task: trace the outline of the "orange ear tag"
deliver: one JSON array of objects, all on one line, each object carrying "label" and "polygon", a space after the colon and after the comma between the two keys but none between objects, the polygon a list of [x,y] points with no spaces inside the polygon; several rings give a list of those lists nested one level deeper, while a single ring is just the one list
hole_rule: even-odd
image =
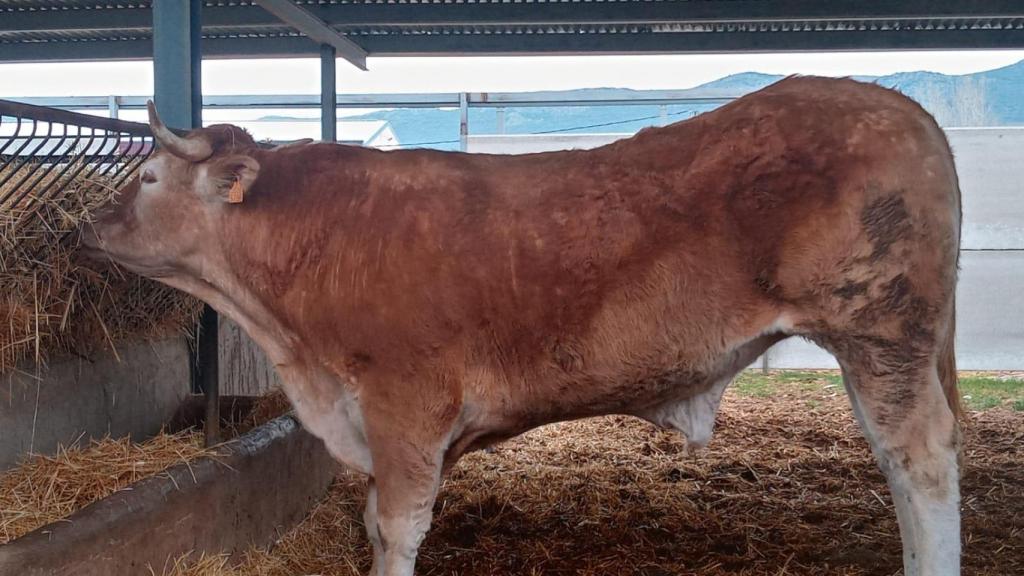
[{"label": "orange ear tag", "polygon": [[235,180],[232,185],[228,193],[227,201],[230,203],[239,203],[243,202],[243,194],[244,190],[239,180]]}]

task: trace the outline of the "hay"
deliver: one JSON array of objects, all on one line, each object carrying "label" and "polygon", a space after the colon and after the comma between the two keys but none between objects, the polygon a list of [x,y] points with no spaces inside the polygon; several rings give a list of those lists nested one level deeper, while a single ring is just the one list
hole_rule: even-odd
[{"label": "hay", "polygon": [[239,436],[280,416],[290,411],[292,407],[282,388],[275,387],[257,398],[245,416],[238,422],[232,422],[226,423],[225,429],[232,437]]},{"label": "hay", "polygon": [[[433,528],[420,548],[419,575],[686,575],[891,576],[901,569],[901,549],[891,499],[840,387],[821,381],[812,387],[805,382],[777,383],[779,393],[767,398],[745,397],[729,391],[720,415],[715,439],[705,451],[689,456],[681,438],[632,418],[609,417],[548,426],[498,446],[493,454],[478,452],[464,458],[444,483],[435,510]],[[1024,414],[1000,408],[973,414],[966,430],[963,487],[965,573],[986,576],[1024,573]],[[191,573],[185,565],[167,574],[181,576],[280,576],[300,574],[361,575],[368,570],[371,558],[361,522],[364,492],[362,479],[342,473],[326,498],[299,527],[284,535],[270,550],[249,549],[239,566]]]},{"label": "hay", "polygon": [[229,557],[225,555],[212,555],[200,554],[199,559],[193,559],[193,553],[187,553],[166,564],[159,573],[151,565],[148,572],[151,576],[187,573],[191,576],[221,576],[228,568]]},{"label": "hay", "polygon": [[186,431],[175,434],[162,433],[142,443],[133,443],[129,438],[93,440],[88,446],[63,448],[53,457],[39,455],[31,456],[19,466],[0,475],[0,545],[60,519],[135,482],[158,473],[177,463],[188,462],[210,452],[203,448],[202,433]]},{"label": "hay", "polygon": [[[158,338],[184,331],[194,325],[202,306],[200,302],[176,290],[118,269],[111,264],[87,261],[78,256],[78,228],[89,221],[99,207],[110,201],[114,191],[114,181],[104,176],[78,176],[55,182],[60,170],[55,170],[37,183],[36,178],[46,167],[30,177],[33,166],[20,167],[0,192],[0,278],[0,373],[30,357],[40,364],[54,354],[69,353],[88,355],[101,348],[116,349],[117,341]],[[0,170],[1,182],[16,168],[9,166]],[[27,177],[18,190],[13,187]],[[79,172],[74,166],[68,173]]]}]

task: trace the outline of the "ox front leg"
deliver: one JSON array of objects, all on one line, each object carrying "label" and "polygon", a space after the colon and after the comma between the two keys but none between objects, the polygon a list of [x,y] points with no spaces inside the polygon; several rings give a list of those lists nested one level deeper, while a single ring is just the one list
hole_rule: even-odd
[{"label": "ox front leg", "polygon": [[383,568],[374,576],[413,576],[418,549],[431,524],[433,507],[439,486],[441,466],[439,457],[436,462],[425,452],[411,454],[407,452],[404,456],[377,460],[377,523],[379,536],[383,551]]},{"label": "ox front leg", "polygon": [[908,374],[885,376],[871,369],[844,365],[844,380],[855,411],[880,467],[886,476],[897,514],[903,547],[904,576],[956,576],[960,574],[960,531],[958,455],[959,447],[959,427],[943,393],[936,369],[930,368]]},{"label": "ox front leg", "polygon": [[374,545],[375,559],[373,576],[413,576],[418,549],[431,524],[433,508],[440,482],[446,445],[439,438],[413,433],[417,427],[403,428],[403,422],[393,422],[380,430],[370,430],[370,441],[374,464],[374,477],[365,518],[370,539]]},{"label": "ox front leg", "polygon": [[367,497],[367,501],[364,513],[364,523],[368,538],[372,546],[373,552],[373,564],[369,576],[384,576],[384,569],[385,565],[384,556],[384,549],[379,530],[378,516],[377,489],[375,480],[371,476],[368,483]]}]

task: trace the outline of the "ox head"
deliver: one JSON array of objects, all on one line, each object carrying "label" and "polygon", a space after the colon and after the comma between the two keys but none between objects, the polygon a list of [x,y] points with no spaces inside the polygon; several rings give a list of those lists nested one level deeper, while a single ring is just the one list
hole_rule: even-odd
[{"label": "ox head", "polygon": [[238,196],[251,187],[259,175],[260,165],[253,155],[258,146],[246,132],[231,125],[218,125],[193,131],[181,137],[163,125],[151,101],[148,106],[150,126],[160,149],[142,164],[136,177],[118,191],[111,203],[95,215],[94,222],[83,233],[83,244],[93,252],[102,251],[115,261],[138,273],[153,277],[169,276],[187,269],[190,263],[199,266],[204,250],[214,237],[220,221],[229,206],[229,196]]}]

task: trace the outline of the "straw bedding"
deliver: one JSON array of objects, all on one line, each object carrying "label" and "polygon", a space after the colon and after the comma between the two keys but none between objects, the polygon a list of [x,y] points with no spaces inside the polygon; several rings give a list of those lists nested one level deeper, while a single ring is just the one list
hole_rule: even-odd
[{"label": "straw bedding", "polygon": [[[97,209],[110,200],[114,192],[112,180],[103,176],[66,178],[50,187],[56,172],[35,183],[42,171],[27,177],[32,166],[22,167],[0,190],[0,198],[7,198],[0,205],[0,373],[29,357],[41,363],[54,354],[67,353],[87,355],[100,348],[115,349],[118,341],[169,336],[193,326],[202,305],[191,297],[152,281],[119,270],[111,264],[86,261],[77,254],[79,226],[89,221]],[[0,182],[15,168],[10,166],[0,170]],[[27,178],[17,191],[12,189],[23,177]],[[25,184],[33,185],[23,199]]]},{"label": "straw bedding", "polygon": [[[442,486],[432,529],[421,548],[418,575],[501,575],[792,575],[889,576],[900,572],[901,551],[891,499],[840,389],[821,383],[813,388],[797,383],[779,384],[780,393],[768,398],[727,395],[712,444],[703,452],[689,456],[680,437],[626,417],[607,417],[545,427],[498,446],[495,454],[477,452],[463,459]],[[964,515],[965,573],[988,576],[1024,573],[1024,414],[999,408],[972,415],[965,433]],[[185,562],[163,573],[194,576],[362,575],[369,568],[370,556],[362,524],[363,480],[341,473],[326,498],[301,525],[283,536],[271,550],[251,549],[234,569],[221,557],[204,557],[201,569],[190,570]]]}]

